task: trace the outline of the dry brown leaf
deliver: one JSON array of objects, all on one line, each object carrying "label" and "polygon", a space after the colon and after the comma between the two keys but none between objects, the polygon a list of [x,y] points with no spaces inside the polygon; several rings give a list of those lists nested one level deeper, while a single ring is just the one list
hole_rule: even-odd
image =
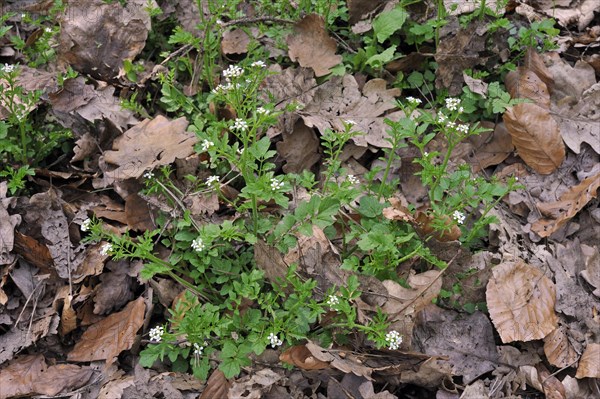
[{"label": "dry brown leaf", "polygon": [[143,199],[137,194],[132,194],[127,197],[125,203],[125,214],[128,226],[131,229],[139,231],[150,231],[156,228],[156,227],[153,221],[155,216],[151,207],[150,204]]},{"label": "dry brown leaf", "polygon": [[228,395],[231,384],[227,379],[222,371],[218,369],[215,369],[207,380],[206,385],[199,399],[226,398],[228,398]]},{"label": "dry brown leaf", "polygon": [[300,120],[295,123],[294,130],[288,133],[283,131],[282,136],[283,140],[276,143],[277,150],[286,163],[283,167],[284,173],[300,173],[304,170],[309,170],[321,159],[320,150],[320,143],[313,129],[309,128]]},{"label": "dry brown leaf", "polygon": [[381,3],[379,0],[348,0],[347,5],[348,3],[349,23],[354,24],[361,20],[365,16],[375,10]]},{"label": "dry brown leaf", "polygon": [[67,357],[69,361],[85,362],[99,360],[105,360],[109,365],[119,353],[132,347],[137,332],[142,325],[144,320],[145,305],[144,298],[141,297],[136,300],[129,303],[122,311],[112,314],[91,326],[86,330]]},{"label": "dry brown leaf", "polygon": [[77,317],[75,312],[72,306],[72,295],[69,295],[68,290],[64,298],[64,299],[59,328],[59,332],[61,336],[65,336],[74,330],[77,326]]},{"label": "dry brown leaf", "polygon": [[47,367],[43,356],[39,354],[25,356],[14,360],[6,367],[0,371],[0,399],[18,396],[29,396],[33,394],[41,394],[50,396],[54,396],[63,391],[76,389],[87,383],[93,372],[91,368],[84,368],[71,364],[61,364]]},{"label": "dry brown leaf", "polygon": [[413,288],[408,289],[391,280],[384,280],[383,284],[387,290],[389,298],[382,309],[386,314],[390,315],[392,320],[401,313],[404,315],[414,315],[426,306],[431,303],[432,299],[437,297],[442,286],[442,281],[440,277],[441,270],[431,270],[417,274],[412,270],[406,282]]},{"label": "dry brown leaf", "polygon": [[575,349],[569,340],[566,328],[562,326],[560,326],[544,338],[544,352],[550,364],[560,368],[566,367],[570,365],[573,365],[578,358],[578,355]]},{"label": "dry brown leaf", "polygon": [[323,362],[329,363],[331,367],[339,370],[345,373],[352,373],[358,376],[364,377],[368,380],[373,381],[371,376],[373,369],[364,365],[360,359],[348,353],[342,353],[340,350],[330,351],[319,346],[309,340],[305,346],[316,359]]},{"label": "dry brown leaf", "polygon": [[541,237],[548,237],[563,226],[594,198],[597,196],[597,191],[600,186],[600,173],[585,179],[579,184],[561,195],[560,200],[555,202],[537,204],[538,209],[546,218],[540,219],[532,224],[531,230]]},{"label": "dry brown leaf", "polygon": [[585,270],[580,272],[581,277],[592,287],[594,288],[593,294],[600,299],[600,253],[597,246],[591,247],[582,243],[581,247],[583,254],[585,258]]},{"label": "dry brown leaf", "polygon": [[589,343],[586,348],[579,361],[579,365],[575,377],[579,379],[584,378],[600,378],[600,344],[596,343]]},{"label": "dry brown leaf", "polygon": [[60,35],[59,40],[60,44],[59,49],[60,58],[78,71],[106,81],[115,77],[123,64],[123,60],[133,60],[144,48],[150,27],[150,17],[145,7],[146,1],[129,1],[125,7],[118,2],[108,4],[101,0],[82,0],[75,2],[69,2],[66,10],[62,15]]},{"label": "dry brown leaf", "polygon": [[[273,394],[274,385],[283,378],[283,376],[268,368],[264,368],[249,375],[236,380],[231,385],[228,395],[228,399],[263,399],[267,393]],[[218,396],[207,396],[206,399],[211,398],[215,398]]]},{"label": "dry brown leaf", "polygon": [[245,54],[248,50],[248,46],[250,42],[250,38],[244,30],[240,29],[232,29],[224,32],[221,42],[221,49],[223,55],[234,54]]},{"label": "dry brown leaf", "polygon": [[544,338],[557,327],[558,318],[554,310],[556,299],[555,287],[551,280],[538,269],[520,261],[514,262],[506,262],[492,268],[493,276],[488,282],[486,296],[490,316],[501,338],[504,343],[516,341],[529,341]]},{"label": "dry brown leaf", "polygon": [[545,399],[566,399],[565,389],[560,381],[555,376],[550,374],[546,368],[541,364],[534,366],[527,365],[519,367],[519,372],[525,376],[527,383],[539,391],[545,394]]},{"label": "dry brown leaf", "polygon": [[16,199],[6,199],[7,186],[7,182],[0,182],[0,219],[2,222],[0,225],[0,265],[4,265],[12,263],[14,260],[14,255],[10,253],[13,251],[13,247],[15,243],[14,231],[15,227],[19,225],[21,221],[21,215],[10,215],[8,212],[8,207],[14,205]]},{"label": "dry brown leaf", "polygon": [[508,73],[505,79],[506,88],[513,99],[519,98],[523,99],[527,99],[532,101],[539,106],[545,109],[550,109],[550,94],[547,86],[535,72],[525,67],[518,67],[516,71],[512,71]]},{"label": "dry brown leaf", "polygon": [[394,220],[406,222],[413,224],[416,223],[412,215],[408,209],[401,204],[399,199],[393,197],[388,199],[391,206],[383,209],[382,213],[385,218],[389,220]]},{"label": "dry brown leaf", "polygon": [[289,348],[282,353],[279,358],[283,362],[298,367],[305,370],[318,370],[323,369],[330,368],[329,363],[316,359],[306,347],[305,345],[297,345]]},{"label": "dry brown leaf", "polygon": [[327,75],[332,67],[339,64],[342,60],[341,56],[335,54],[337,45],[335,40],[329,37],[325,28],[325,22],[323,18],[316,14],[308,14],[294,25],[294,33],[287,38],[288,50],[288,55],[293,62],[298,61],[301,66],[308,67],[313,69],[317,77]]},{"label": "dry brown leaf", "polygon": [[103,171],[108,184],[116,180],[122,180],[140,177],[147,170],[151,170],[159,166],[170,164],[177,158],[184,158],[194,153],[194,146],[198,140],[194,135],[185,131],[188,125],[185,116],[172,121],[160,115],[151,120],[147,119],[127,131],[113,142],[113,150],[105,152],[103,157],[105,162],[114,165],[118,165],[116,169]]},{"label": "dry brown leaf", "polygon": [[392,120],[396,120],[404,114],[400,111],[387,114],[385,113],[395,108],[395,97],[401,93],[398,88],[388,89],[386,81],[382,79],[372,79],[365,84],[361,92],[356,78],[350,75],[342,77],[334,77],[327,82],[321,85],[315,90],[314,95],[304,109],[298,113],[308,127],[317,127],[320,132],[330,129],[337,131],[344,131],[343,120],[351,120],[355,122],[352,130],[362,133],[352,138],[356,145],[364,147],[371,145],[381,148],[390,148],[391,144],[386,140],[390,137],[387,132],[388,128],[384,121],[386,117]]},{"label": "dry brown leaf", "polygon": [[504,161],[514,150],[514,146],[512,142],[512,138],[508,132],[504,123],[500,122],[495,125],[492,137],[489,141],[475,149],[466,159],[472,166],[474,173],[476,173],[490,166],[497,165]]},{"label": "dry brown leaf", "polygon": [[512,141],[517,150],[519,155],[528,165],[541,174],[549,174],[556,170],[564,161],[566,154],[565,149],[556,120],[550,115],[548,110],[532,103],[521,103],[507,110],[502,117],[507,129],[512,137]]},{"label": "dry brown leaf", "polygon": [[539,79],[543,81],[549,89],[552,89],[554,84],[554,80],[552,72],[545,65],[544,61],[540,55],[533,47],[529,47],[525,53],[524,62],[524,66],[535,73]]}]

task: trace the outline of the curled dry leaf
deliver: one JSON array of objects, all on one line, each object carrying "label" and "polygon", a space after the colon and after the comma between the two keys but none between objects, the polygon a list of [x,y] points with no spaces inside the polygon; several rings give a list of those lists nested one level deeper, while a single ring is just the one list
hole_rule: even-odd
[{"label": "curled dry leaf", "polygon": [[228,393],[231,385],[221,370],[215,369],[207,380],[206,385],[199,399],[226,398],[228,397]]},{"label": "curled dry leaf", "polygon": [[507,110],[502,117],[507,129],[512,137],[512,141],[517,150],[519,155],[525,162],[529,166],[541,174],[549,174],[556,170],[564,161],[566,154],[558,124],[550,114],[548,110],[532,103],[521,103]]},{"label": "curled dry leaf", "polygon": [[558,318],[554,310],[556,299],[556,292],[555,287],[551,280],[538,269],[520,261],[503,263],[493,268],[493,275],[487,286],[486,297],[490,316],[501,338],[504,343],[516,341],[529,341],[544,338],[557,327]]},{"label": "curled dry leaf", "polygon": [[597,195],[597,191],[600,186],[600,172],[595,175],[586,178],[579,184],[573,187],[562,195],[558,201],[549,203],[543,203],[537,204],[538,209],[546,217],[538,220],[532,224],[531,230],[541,237],[548,237],[563,226]]},{"label": "curled dry leaf", "polygon": [[391,321],[399,314],[411,315],[417,313],[430,303],[434,298],[438,296],[442,286],[442,281],[440,277],[441,270],[431,270],[417,274],[413,270],[406,281],[412,288],[408,289],[403,287],[394,281],[390,280],[382,281],[387,291],[389,298],[382,309],[386,314],[391,315]]},{"label": "curled dry leaf", "polygon": [[67,356],[69,361],[84,362],[99,360],[106,360],[108,364],[123,351],[131,348],[133,344],[137,332],[144,322],[145,303],[143,296],[129,303],[122,311],[112,314],[89,327],[84,333],[73,349]]},{"label": "curled dry leaf", "polygon": [[560,368],[566,367],[573,364],[577,360],[578,355],[575,349],[569,340],[567,333],[566,328],[561,326],[553,331],[547,336],[544,339],[544,352],[550,364]]},{"label": "curled dry leaf", "polygon": [[309,14],[299,21],[294,26],[294,33],[287,38],[288,50],[289,57],[293,61],[298,61],[301,66],[305,67],[309,67],[313,69],[317,77],[327,75],[332,67],[339,64],[342,60],[341,56],[335,54],[336,48],[336,41],[329,36],[325,28],[325,22],[322,17],[316,14]]},{"label": "curled dry leaf", "polygon": [[577,369],[576,378],[600,378],[600,344],[596,343],[589,343],[586,348],[580,359],[578,368]]},{"label": "curled dry leaf", "polygon": [[566,399],[565,388],[560,381],[545,368],[541,363],[535,366],[536,367],[527,365],[519,367],[519,372],[523,374],[528,384],[532,386],[540,392],[544,393],[546,399]]},{"label": "curled dry leaf", "polygon": [[305,370],[318,370],[330,368],[330,364],[315,358],[307,348],[305,345],[297,345],[289,348],[281,354],[279,358],[282,362],[293,365]]}]

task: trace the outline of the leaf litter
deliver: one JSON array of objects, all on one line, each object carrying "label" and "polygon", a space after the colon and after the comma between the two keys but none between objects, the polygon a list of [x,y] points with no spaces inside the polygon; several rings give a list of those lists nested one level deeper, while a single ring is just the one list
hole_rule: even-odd
[{"label": "leaf litter", "polygon": [[[113,190],[109,196],[84,188],[72,195],[83,182],[64,175],[51,183],[36,177],[38,192],[28,197],[8,197],[6,183],[0,183],[0,397],[70,395],[74,397],[126,398],[139,393],[148,397],[252,398],[267,397],[328,397],[397,398],[402,387],[420,387],[442,398],[475,398],[509,396],[526,384],[549,398],[592,398],[598,388],[600,349],[600,261],[597,242],[588,239],[581,225],[600,223],[600,215],[588,209],[597,206],[599,137],[599,64],[589,57],[572,65],[559,51],[540,56],[529,50],[523,65],[507,75],[505,84],[512,97],[529,99],[509,109],[484,140],[472,143],[456,161],[469,162],[479,171],[505,175],[518,170],[523,189],[504,198],[496,224],[491,226],[490,247],[475,255],[462,257],[449,268],[453,274],[476,271],[470,296],[486,302],[489,314],[479,311],[468,314],[430,303],[457,280],[449,271],[413,271],[406,275],[407,288],[391,280],[359,279],[365,294],[356,301],[363,317],[379,305],[406,338],[400,351],[378,351],[368,346],[324,347],[310,341],[287,348],[276,357],[296,368],[292,371],[282,369],[278,363],[258,362],[230,381],[216,368],[204,384],[186,374],[126,366],[137,361],[141,335],[147,333],[152,291],[166,310],[182,299],[180,287],[168,279],[151,280],[142,295],[135,263],[99,256],[101,244],[82,246],[79,228],[89,211],[112,222],[115,231],[124,231],[123,225],[140,232],[154,228],[153,210],[136,191],[135,181],[147,171],[185,159],[194,153],[195,135],[188,131],[189,120],[158,115],[141,120],[120,106],[124,88],[118,81],[124,60],[133,61],[144,50],[151,28],[145,2],[130,1],[128,6],[92,0],[70,4],[62,19],[58,47],[60,63],[68,64],[83,75],[58,85],[53,73],[25,66],[20,83],[26,91],[42,90],[41,102],[30,105],[30,112],[46,103],[52,116],[75,133],[76,146],[67,170],[94,174],[93,187]],[[331,36],[322,17],[310,13],[297,21],[287,37],[288,57],[300,67],[276,68],[263,87],[283,109],[294,102],[302,105],[298,111],[285,111],[269,134],[288,174],[317,168],[322,159],[319,137],[326,129],[341,130],[344,122],[351,119],[364,134],[352,138],[356,153],[344,161],[366,170],[365,155],[389,146],[384,118],[395,120],[403,115],[393,103],[402,93],[385,79],[369,79],[336,71],[342,60],[340,43]],[[337,246],[315,225],[310,236],[297,236],[297,246],[284,255],[260,240],[254,248],[256,263],[273,283],[286,276],[290,264],[300,264],[300,273],[318,280],[317,299],[332,285],[343,285],[351,273],[341,268]],[[465,83],[473,92],[487,95],[486,85],[462,71],[502,59],[502,54],[485,49],[486,25],[477,23],[464,30],[455,21],[443,29],[435,59],[439,64],[435,85],[457,95]],[[580,0],[574,5],[545,1],[515,7],[516,13],[530,18],[551,15],[564,27],[575,26],[584,31],[598,7],[592,0]],[[223,31],[222,54],[233,58],[246,53],[257,32],[235,28]],[[348,2],[353,31],[369,30],[379,10],[377,2],[354,0]],[[213,217],[221,207],[217,196],[188,196],[184,201],[194,216]],[[198,22],[198,3],[188,1],[163,7],[192,32]],[[388,219],[427,227],[428,220],[413,219],[399,200],[383,212]],[[374,23],[385,41],[385,18]],[[473,4],[453,10],[452,15],[465,14]],[[74,394],[87,385],[96,395]],[[87,206],[72,198],[88,194]],[[547,247],[538,244],[541,239],[553,240]],[[45,9],[41,1],[30,10]],[[333,69],[337,76],[322,80]]]}]

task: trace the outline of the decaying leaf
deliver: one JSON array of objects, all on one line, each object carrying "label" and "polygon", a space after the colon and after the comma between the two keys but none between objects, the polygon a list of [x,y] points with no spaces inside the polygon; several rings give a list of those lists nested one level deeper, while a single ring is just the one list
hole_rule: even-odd
[{"label": "decaying leaf", "polygon": [[224,32],[221,42],[221,48],[222,54],[226,55],[231,54],[245,54],[248,50],[248,46],[250,42],[250,38],[244,30],[240,29],[232,29]]},{"label": "decaying leaf", "polygon": [[544,393],[547,399],[566,399],[565,389],[557,378],[549,372],[541,363],[535,366],[526,365],[519,367],[519,372],[525,376],[528,385],[530,385],[537,389],[539,392]]},{"label": "decaying leaf", "polygon": [[28,355],[14,360],[6,367],[0,371],[0,399],[15,397],[28,396],[36,394],[47,395],[53,397],[63,391],[74,390],[86,384],[92,375],[93,369],[86,367],[81,367],[71,364],[60,364],[47,367],[43,356],[39,354],[35,355]]},{"label": "decaying leaf", "polygon": [[320,150],[320,143],[313,129],[307,127],[300,120],[295,123],[293,131],[289,133],[283,132],[282,135],[283,140],[276,143],[278,153],[286,162],[282,169],[286,173],[300,173],[305,170],[309,170],[321,159]]},{"label": "decaying leaf", "polygon": [[488,282],[486,296],[490,316],[501,338],[504,343],[516,341],[529,341],[544,338],[557,327],[558,318],[554,310],[556,299],[555,287],[551,280],[538,269],[520,261],[514,262],[505,262],[493,268],[493,276]]},{"label": "decaying leaf", "polygon": [[344,131],[343,120],[350,120],[356,123],[352,130],[361,133],[351,138],[356,145],[365,147],[371,145],[381,148],[390,148],[391,144],[386,140],[390,137],[387,132],[388,128],[384,121],[385,117],[395,121],[403,114],[399,111],[386,115],[386,112],[395,108],[394,100],[400,93],[399,89],[387,89],[385,79],[372,79],[365,84],[361,92],[355,77],[348,75],[342,77],[335,77],[317,88],[312,99],[300,113],[307,127],[316,127],[321,132],[330,129],[337,131]]},{"label": "decaying leaf", "polygon": [[228,395],[231,385],[231,384],[227,379],[222,371],[216,368],[211,374],[206,383],[206,386],[203,391],[199,399],[226,398],[230,397]]},{"label": "decaying leaf", "polygon": [[577,369],[576,378],[600,378],[600,344],[596,343],[589,343],[586,348],[580,359],[578,368]]},{"label": "decaying leaf", "polygon": [[130,349],[133,345],[136,333],[143,324],[145,308],[144,298],[141,297],[136,300],[131,302],[121,311],[110,315],[91,326],[87,329],[68,356],[68,361],[85,362],[99,360],[105,360],[110,364],[117,355],[124,350]]},{"label": "decaying leaf", "polygon": [[373,371],[372,368],[366,366],[355,356],[345,353],[340,357],[341,351],[330,351],[321,347],[310,341],[305,346],[315,358],[319,361],[327,363],[332,367],[346,373],[352,373],[356,375],[364,377],[368,380],[372,381],[373,379],[371,375]]},{"label": "decaying leaf", "polygon": [[116,180],[121,180],[140,177],[147,170],[151,170],[158,166],[170,164],[177,158],[184,158],[194,153],[194,146],[197,141],[195,135],[185,132],[188,125],[186,118],[182,117],[172,121],[160,115],[153,119],[147,119],[127,131],[113,142],[113,151],[105,151],[104,160],[107,164],[117,165],[117,169],[105,170],[105,180],[109,184]]},{"label": "decaying leaf", "polygon": [[342,60],[341,56],[335,54],[336,48],[336,41],[329,37],[325,28],[325,22],[323,18],[316,14],[308,14],[294,25],[294,33],[287,38],[288,50],[288,55],[292,61],[298,61],[301,66],[305,67],[309,67],[313,69],[317,77],[327,75],[332,67],[339,64]]},{"label": "decaying leaf", "polygon": [[0,219],[2,222],[0,225],[0,265],[5,265],[13,262],[15,257],[11,253],[13,249],[15,239],[14,234],[14,229],[21,221],[21,215],[10,215],[8,212],[8,207],[14,205],[16,201],[16,198],[11,199],[6,197],[7,189],[7,182],[0,182]]},{"label": "decaying leaf", "polygon": [[409,315],[414,315],[430,303],[439,294],[442,284],[440,277],[441,270],[431,270],[416,274],[412,269],[406,283],[412,288],[405,288],[396,282],[391,280],[384,280],[383,284],[387,290],[389,298],[382,309],[387,314],[393,319],[400,314]]},{"label": "decaying leaf", "polygon": [[497,165],[504,161],[514,150],[514,146],[512,142],[512,138],[508,132],[504,123],[500,122],[495,125],[491,139],[472,152],[466,159],[468,163],[470,163],[475,173],[480,171],[490,166]]},{"label": "decaying leaf", "polygon": [[106,80],[114,79],[123,63],[124,59],[133,60],[144,48],[150,27],[150,16],[145,6],[147,2],[139,0],[131,1],[124,7],[119,2],[109,3],[99,0],[85,0],[69,3],[66,10],[62,16],[60,36],[60,58],[79,71]]},{"label": "decaying leaf", "polygon": [[597,191],[600,186],[600,173],[586,178],[579,185],[573,187],[562,195],[558,201],[549,203],[540,203],[536,205],[545,218],[540,219],[532,224],[531,229],[533,231],[541,237],[547,237],[562,227],[582,209],[586,205],[597,196]]},{"label": "decaying leaf", "polygon": [[[281,380],[283,376],[268,368],[264,368],[240,379],[236,380],[232,383],[228,393],[228,399],[261,399],[270,391],[274,384]],[[206,399],[220,397],[218,396],[206,396]],[[200,399],[204,399],[203,395]]]},{"label": "decaying leaf", "polygon": [[305,370],[317,370],[330,368],[329,363],[316,359],[311,353],[305,345],[297,345],[289,348],[282,353],[279,358],[282,362],[293,365]]},{"label": "decaying leaf", "polygon": [[574,364],[578,357],[578,355],[575,349],[569,340],[566,327],[560,326],[544,338],[544,352],[550,364],[560,368],[566,367]]},{"label": "decaying leaf", "polygon": [[512,137],[512,141],[517,150],[520,157],[531,167],[541,174],[549,174],[556,170],[564,161],[566,154],[558,124],[550,114],[548,110],[532,103],[521,103],[507,110],[502,117],[507,129]]}]

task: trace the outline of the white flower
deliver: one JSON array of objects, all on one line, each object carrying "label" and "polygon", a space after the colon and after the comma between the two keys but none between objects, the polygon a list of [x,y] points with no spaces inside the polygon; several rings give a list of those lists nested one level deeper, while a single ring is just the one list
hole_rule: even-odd
[{"label": "white flower", "polygon": [[452,215],[452,218],[459,224],[463,224],[466,217],[463,213],[457,210],[455,210]]},{"label": "white flower", "polygon": [[152,171],[148,171],[144,173],[143,177],[147,179],[153,179],[154,177],[154,173]]},{"label": "white flower", "polygon": [[48,27],[47,27],[44,29],[46,33],[52,33],[52,28]]},{"label": "white flower", "polygon": [[236,152],[238,153],[236,154],[242,155],[244,152],[245,148],[238,148]]},{"label": "white flower", "polygon": [[248,128],[248,123],[245,121],[239,118],[236,118],[234,122],[233,126],[231,126],[231,130],[235,130],[246,131]]},{"label": "white flower", "polygon": [[442,113],[440,112],[438,116],[438,121],[439,123],[443,123],[447,120],[446,116]]},{"label": "white flower", "polygon": [[198,237],[192,241],[191,246],[195,251],[200,252],[204,250],[205,249],[205,245],[201,237]]},{"label": "white flower", "polygon": [[262,68],[266,67],[266,63],[264,61],[260,60],[258,61],[256,61],[251,64],[251,67],[258,67]]},{"label": "white flower", "polygon": [[281,189],[283,187],[284,183],[275,178],[271,178],[270,188],[274,191]]},{"label": "white flower", "polygon": [[26,13],[22,13],[21,16],[22,20],[24,18],[26,18],[27,14]]},{"label": "white flower", "polygon": [[220,26],[221,26],[225,23],[221,20],[219,18],[217,21],[216,19],[216,24]]},{"label": "white flower", "polygon": [[219,182],[220,178],[219,176],[215,175],[211,176],[206,179],[206,184],[209,186],[213,186],[217,184]]},{"label": "white flower", "polygon": [[152,328],[149,332],[149,334],[150,340],[156,342],[160,342],[162,339],[163,334],[165,333],[164,328],[165,327],[159,326]]},{"label": "white flower", "polygon": [[458,113],[463,113],[464,112],[464,108],[462,106],[458,108]]},{"label": "white flower", "polygon": [[423,102],[419,99],[410,96],[405,99],[411,104],[414,105],[418,105],[422,103]]},{"label": "white flower", "polygon": [[208,151],[208,149],[214,146],[214,142],[210,141],[206,139],[204,139],[202,143],[201,149],[203,152]]},{"label": "white flower", "polygon": [[223,94],[232,89],[233,89],[234,86],[230,83],[226,83],[225,85],[221,84],[220,84],[212,90],[212,93],[215,94]]},{"label": "white flower", "polygon": [[109,254],[112,251],[113,247],[111,243],[107,243],[103,245],[100,250],[100,254],[104,256]]},{"label": "white flower", "polygon": [[227,69],[223,71],[223,75],[226,79],[228,81],[232,78],[236,78],[242,75],[244,71],[242,68],[236,65],[230,65]]},{"label": "white flower", "polygon": [[272,348],[275,348],[282,345],[283,344],[282,340],[279,339],[276,334],[272,333],[270,333],[268,337],[270,344]]},{"label": "white flower", "polygon": [[424,157],[427,157],[429,154],[426,150],[423,154]]},{"label": "white flower", "polygon": [[451,121],[447,123],[447,125],[450,129],[454,129],[456,127],[456,123]]},{"label": "white flower", "polygon": [[13,72],[15,68],[15,65],[10,65],[5,63],[0,69],[4,72],[9,73]]},{"label": "white flower", "polygon": [[356,125],[356,122],[352,120],[344,120],[344,123],[347,125],[353,126]]},{"label": "white flower", "polygon": [[458,108],[460,104],[461,100],[457,98],[447,98],[446,100],[445,98],[446,108],[450,111],[456,111]]},{"label": "white flower", "polygon": [[202,355],[204,348],[205,345],[206,347],[206,343],[205,341],[204,346],[199,345],[201,344],[195,343],[193,345],[194,350],[193,354],[198,356]]},{"label": "white flower", "polygon": [[359,179],[355,176],[351,174],[347,176],[346,179],[351,185],[356,185],[360,183]]},{"label": "white flower", "polygon": [[517,175],[515,178],[515,181],[519,181],[519,177]]},{"label": "white flower", "polygon": [[329,296],[326,302],[327,305],[332,308],[339,304],[339,297],[335,295],[329,295]]},{"label": "white flower", "polygon": [[457,130],[458,130],[466,134],[469,132],[469,126],[465,124],[460,124],[459,126],[458,124]]},{"label": "white flower", "polygon": [[80,227],[81,231],[86,232],[90,229],[92,222],[92,220],[88,218],[84,220]]},{"label": "white flower", "polygon": [[259,114],[265,115],[269,115],[271,111],[263,107],[258,107],[256,111]]},{"label": "white flower", "polygon": [[388,332],[385,337],[385,339],[388,344],[388,346],[390,350],[397,350],[400,346],[403,340],[402,337],[397,331],[393,330],[393,331]]}]

